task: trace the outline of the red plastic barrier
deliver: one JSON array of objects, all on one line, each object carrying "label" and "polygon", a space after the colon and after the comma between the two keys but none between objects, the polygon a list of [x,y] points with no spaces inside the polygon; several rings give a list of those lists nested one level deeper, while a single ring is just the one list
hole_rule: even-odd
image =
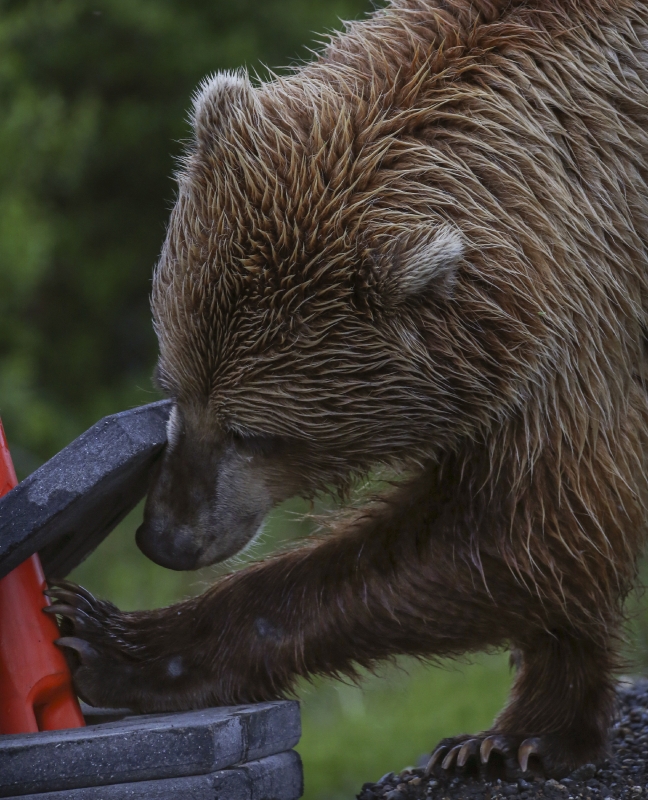
[{"label": "red plastic barrier", "polygon": [[[60,636],[55,620],[41,611],[50,601],[43,595],[46,585],[39,557],[36,553],[0,580],[0,733],[22,733],[84,726],[83,717],[71,683],[71,676],[63,654],[52,642]],[[0,498],[18,483],[0,420]]]}]

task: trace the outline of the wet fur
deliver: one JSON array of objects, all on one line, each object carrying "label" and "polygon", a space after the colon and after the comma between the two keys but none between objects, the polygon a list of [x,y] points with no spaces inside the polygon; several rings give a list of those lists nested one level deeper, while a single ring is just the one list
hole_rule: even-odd
[{"label": "wet fur", "polygon": [[493,726],[509,759],[528,736],[538,738],[537,755],[549,775],[603,758],[613,707],[613,678],[623,601],[633,583],[646,526],[648,410],[645,377],[648,114],[648,3],[563,0],[518,3],[477,0],[397,0],[365,21],[353,23],[313,63],[253,89],[244,75],[219,76],[201,87],[194,109],[196,139],[180,174],[178,200],[154,283],[153,306],[161,353],[159,379],[179,405],[185,438],[209,451],[244,453],[250,470],[263,478],[271,505],[294,493],[310,496],[332,484],[343,491],[355,477],[383,464],[411,474],[406,484],[342,522],[327,537],[224,578],[201,597],[159,611],[127,613],[79,596],[73,629],[79,639],[76,685],[94,703],[157,710],[254,701],[283,696],[301,675],[347,675],[392,655],[451,656],[495,646],[515,646],[520,664],[509,702]]}]

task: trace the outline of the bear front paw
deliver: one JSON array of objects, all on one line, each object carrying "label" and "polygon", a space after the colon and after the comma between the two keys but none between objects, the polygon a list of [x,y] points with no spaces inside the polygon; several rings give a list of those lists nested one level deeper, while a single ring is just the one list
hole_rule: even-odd
[{"label": "bear front paw", "polygon": [[80,698],[94,707],[127,707],[137,711],[141,701],[134,689],[133,680],[138,668],[137,647],[126,639],[127,626],[125,615],[111,603],[98,600],[85,589],[69,582],[61,580],[44,592],[54,602],[42,610],[46,613],[60,618],[59,626],[62,636],[54,642],[63,649],[72,673],[74,686]]}]

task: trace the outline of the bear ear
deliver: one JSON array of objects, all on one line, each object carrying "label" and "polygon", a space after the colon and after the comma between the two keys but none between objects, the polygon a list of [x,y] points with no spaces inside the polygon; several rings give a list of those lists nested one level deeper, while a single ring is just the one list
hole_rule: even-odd
[{"label": "bear ear", "polygon": [[431,292],[443,297],[450,297],[456,281],[459,261],[463,258],[465,250],[464,237],[458,229],[448,224],[443,224],[434,230],[410,237],[396,249],[390,272],[391,283],[396,295],[393,299],[397,302],[424,292]]},{"label": "bear ear", "polygon": [[204,79],[194,95],[191,121],[199,145],[210,145],[216,137],[226,136],[234,128],[254,120],[260,116],[260,104],[246,71],[221,71]]}]

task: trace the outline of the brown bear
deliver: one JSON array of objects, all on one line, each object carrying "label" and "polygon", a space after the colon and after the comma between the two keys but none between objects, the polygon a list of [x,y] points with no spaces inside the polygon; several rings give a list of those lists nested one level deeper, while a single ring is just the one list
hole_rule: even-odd
[{"label": "brown bear", "polygon": [[137,539],[146,555],[173,569],[189,569],[227,559],[254,538],[269,510],[287,497],[331,491],[345,495],[356,479],[382,467],[401,477],[391,491],[339,519],[327,536],[227,576],[201,596],[165,609],[128,614],[66,584],[55,591],[80,695],[95,704],[156,711],[266,700],[289,693],[301,675],[351,675],[395,654],[440,658],[496,647],[512,647],[518,668],[509,702],[487,732],[443,741],[433,753],[429,769],[467,769],[490,760],[558,776],[603,757],[614,706],[614,680],[624,600],[633,583],[647,519],[648,402],[646,380],[648,201],[648,0],[395,0],[366,20],[350,24],[312,63],[254,87],[243,73],[218,74],[204,82],[194,99],[194,141],[182,164],[177,201],[154,280],[152,304],[160,348],[158,380],[175,403],[166,446]]}]

